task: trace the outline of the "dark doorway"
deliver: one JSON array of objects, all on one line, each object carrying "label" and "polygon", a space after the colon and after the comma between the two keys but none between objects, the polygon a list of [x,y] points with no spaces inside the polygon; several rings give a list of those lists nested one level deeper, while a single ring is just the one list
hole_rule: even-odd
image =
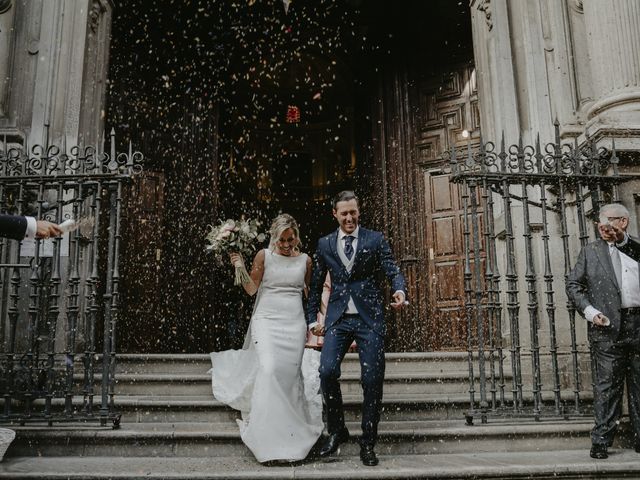
[{"label": "dark doorway", "polygon": [[[396,2],[348,0],[295,0],[285,13],[282,1],[175,1],[150,3],[142,0],[116,1],[112,38],[108,123],[145,153],[147,174],[134,189],[145,197],[128,199],[128,228],[123,235],[123,318],[119,345],[127,352],[205,352],[241,345],[252,301],[232,283],[230,266],[217,264],[204,250],[204,236],[209,225],[226,218],[259,218],[267,229],[269,221],[280,212],[290,213],[300,221],[305,251],[313,250],[317,238],[335,228],[329,198],[344,188],[356,188],[362,199],[364,224],[386,232],[402,265],[406,267],[417,309],[406,313],[391,329],[391,345],[394,350],[434,349],[423,332],[430,303],[425,283],[430,277],[425,255],[424,186],[406,190],[406,182],[423,182],[418,160],[413,153],[431,127],[419,124],[422,80],[454,63],[460,64],[472,59],[468,8],[453,1],[411,2],[399,8]],[[411,118],[403,128],[411,130],[412,140],[408,143],[389,129],[406,107]],[[397,95],[398,80],[408,93],[404,101],[388,101]],[[411,225],[401,220],[408,215],[418,218]],[[411,192],[410,205],[402,198]],[[403,154],[394,156],[397,148],[405,149]]]}]

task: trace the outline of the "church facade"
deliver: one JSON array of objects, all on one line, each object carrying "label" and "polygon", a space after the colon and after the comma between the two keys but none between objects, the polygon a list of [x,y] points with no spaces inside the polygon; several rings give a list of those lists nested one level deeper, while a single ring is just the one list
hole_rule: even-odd
[{"label": "church facade", "polygon": [[[452,181],[451,149],[463,156],[487,142],[510,145],[558,142],[576,147],[616,148],[620,174],[637,175],[640,142],[640,7],[635,0],[474,0],[455,8],[444,2],[393,14],[389,32],[371,18],[386,12],[357,1],[333,2],[325,16],[302,1],[289,5],[287,13],[277,1],[261,12],[253,1],[228,15],[225,26],[256,41],[250,48],[221,29],[207,40],[200,37],[217,16],[197,17],[200,25],[189,37],[189,63],[179,63],[181,42],[163,41],[161,32],[183,32],[182,18],[169,25],[168,11],[146,12],[143,1],[130,6],[105,0],[0,0],[0,136],[5,146],[103,144],[107,128],[119,129],[145,157],[144,170],[134,181],[124,217],[120,289],[123,329],[119,345],[126,352],[204,352],[233,345],[247,319],[232,317],[240,309],[217,293],[231,271],[205,257],[202,240],[208,223],[242,213],[290,211],[309,227],[304,246],[311,250],[320,230],[333,228],[328,199],[340,188],[355,188],[362,195],[364,220],[386,233],[408,281],[411,306],[391,321],[389,344],[394,351],[476,350],[478,330],[488,329],[486,349],[509,348],[514,342],[507,318],[507,265],[512,255],[517,278],[511,299],[518,304],[519,350],[531,351],[531,329],[537,327],[540,340],[549,336],[546,320],[532,328],[527,312],[529,286],[524,279],[528,263],[536,266],[539,297],[537,317],[545,320],[543,230],[539,188],[514,191],[515,230],[505,233],[504,190],[478,196],[479,205],[494,197],[491,220],[479,206],[480,227],[491,222],[494,229],[473,256],[472,230],[463,183]],[[496,280],[502,325],[482,326],[470,322],[465,271],[476,259],[484,265],[492,258],[503,275]],[[592,223],[580,230],[581,214],[590,223],[600,201],[621,200],[631,211],[632,232],[637,230],[638,181],[632,180],[619,183],[617,197],[605,188],[596,201],[588,190],[568,193],[569,207],[584,205],[583,212],[568,214],[567,245],[574,260],[582,238],[594,238]],[[562,261],[553,264],[556,344],[570,366],[572,351],[587,352],[585,325],[567,313]],[[175,80],[201,61],[241,80],[201,88]],[[254,58],[247,52],[271,41],[286,54],[291,64],[268,70],[268,54]],[[249,34],[261,17],[296,39],[276,36],[255,40]],[[553,244],[562,249],[559,217],[552,215],[544,222],[550,230]],[[317,37],[314,29],[344,28],[341,17],[350,18],[349,31]],[[407,18],[424,18],[427,25],[444,24],[428,34],[421,30],[424,24]],[[530,229],[521,221],[526,202],[531,205]],[[311,37],[327,44],[340,39],[339,48],[312,46]],[[242,317],[247,317],[251,307],[237,295]],[[392,52],[390,57],[369,52],[380,46]],[[528,234],[533,238],[531,259],[525,255]],[[9,320],[5,309],[2,319],[5,344]],[[151,64],[169,65],[166,70],[144,70]],[[194,85],[210,71],[201,71],[190,80]],[[230,61],[220,64],[216,44]],[[213,53],[210,58],[196,48],[199,41],[206,42],[202,49]],[[544,365],[546,341],[539,340]],[[362,40],[369,34],[376,40],[369,45]],[[316,13],[316,24],[304,24]]]}]

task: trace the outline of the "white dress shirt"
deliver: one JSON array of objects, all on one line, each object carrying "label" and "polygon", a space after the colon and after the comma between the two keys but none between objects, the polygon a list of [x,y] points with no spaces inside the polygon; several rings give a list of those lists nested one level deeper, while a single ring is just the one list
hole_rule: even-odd
[{"label": "white dress shirt", "polygon": [[[622,252],[618,251],[621,262],[621,275],[622,285],[619,285],[621,298],[621,308],[640,307],[640,274],[638,262]],[[594,307],[590,305],[584,309],[585,318],[592,323],[594,316],[603,313]],[[614,244],[610,242],[609,247],[610,256],[616,248]]]},{"label": "white dress shirt", "polygon": [[36,220],[34,217],[26,216],[27,224],[27,226],[25,234],[25,239],[34,239],[37,231],[37,225]]},{"label": "white dress shirt", "polygon": [[[353,260],[356,254],[358,242],[359,226],[357,226],[355,230],[350,234],[345,233],[342,229],[339,229],[337,243],[337,247],[338,251],[344,252],[346,240],[344,239],[348,236],[354,237],[352,240],[353,254],[352,258],[349,260]],[[347,307],[344,313],[349,314],[358,314],[358,311],[352,298],[350,297]]]}]

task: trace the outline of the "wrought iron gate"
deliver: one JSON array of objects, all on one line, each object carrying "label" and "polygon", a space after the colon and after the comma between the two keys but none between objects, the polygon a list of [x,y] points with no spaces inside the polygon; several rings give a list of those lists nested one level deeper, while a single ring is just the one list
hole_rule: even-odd
[{"label": "wrought iron gate", "polygon": [[[78,222],[79,228],[54,240],[18,241],[0,238],[0,335],[3,345],[0,361],[0,390],[3,404],[0,414],[1,422],[45,421],[50,424],[55,421],[98,420],[105,426],[109,420],[118,427],[119,417],[114,408],[114,380],[116,356],[116,330],[119,311],[119,261],[123,190],[133,175],[141,171],[142,154],[129,147],[128,152],[116,152],[116,134],[112,131],[104,145],[82,147],[61,145],[22,145],[20,141],[11,143],[5,136],[0,151],[0,212],[29,215],[58,223],[71,217]],[[93,400],[97,394],[100,398],[99,404]]]},{"label": "wrought iron gate", "polygon": [[[619,161],[613,141],[611,150],[599,148],[590,139],[584,146],[561,144],[559,126],[556,121],[554,141],[541,148],[539,137],[534,145],[524,145],[521,137],[517,144],[506,147],[503,137],[498,151],[493,142],[481,143],[478,149],[467,148],[466,152],[451,150],[448,154],[452,181],[463,185],[465,266],[464,273],[466,318],[468,326],[468,355],[470,408],[465,417],[469,425],[477,415],[485,424],[489,415],[531,416],[538,421],[544,415],[565,417],[584,414],[584,364],[589,365],[589,352],[579,349],[576,325],[576,311],[569,301],[563,310],[557,303],[556,292],[564,289],[564,281],[572,266],[572,255],[578,247],[586,244],[589,237],[588,211],[595,215],[602,204],[619,201],[618,184],[639,176],[619,175]],[[527,297],[527,322],[520,313],[520,292]],[[559,328],[568,328],[570,341],[564,344],[558,341]],[[521,346],[521,329],[529,329],[530,337],[527,349]],[[544,323],[549,338],[541,339],[539,331]],[[530,364],[530,375],[523,371],[523,360]],[[551,227],[559,231],[559,238],[552,238]],[[514,203],[523,210],[520,215],[514,208]],[[560,364],[561,357],[567,361],[563,369]],[[571,229],[573,217],[578,226]],[[525,288],[518,288],[522,278]],[[496,219],[500,219],[500,229],[496,225]],[[565,313],[564,322],[557,322]],[[559,262],[563,267],[553,269]]]}]

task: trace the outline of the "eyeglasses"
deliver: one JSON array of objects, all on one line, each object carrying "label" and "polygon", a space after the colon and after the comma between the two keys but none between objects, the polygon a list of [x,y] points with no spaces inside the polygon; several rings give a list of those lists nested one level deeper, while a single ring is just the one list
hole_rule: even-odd
[{"label": "eyeglasses", "polygon": [[622,217],[618,216],[619,217],[607,217],[607,221],[610,222],[623,219],[624,218],[626,217]]}]

